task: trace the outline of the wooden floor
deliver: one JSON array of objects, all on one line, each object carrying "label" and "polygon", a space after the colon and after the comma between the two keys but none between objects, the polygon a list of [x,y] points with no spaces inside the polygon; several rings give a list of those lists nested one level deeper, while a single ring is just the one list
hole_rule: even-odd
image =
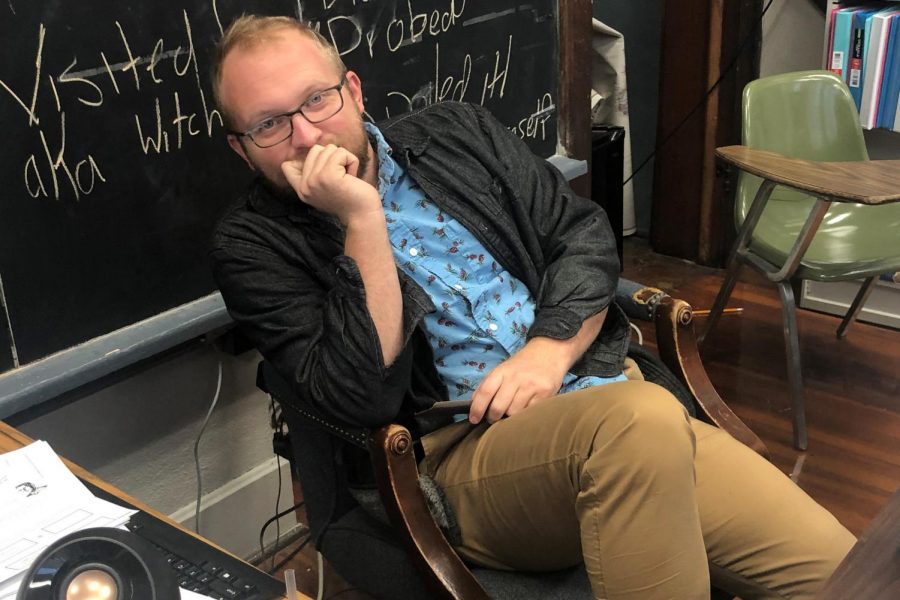
[{"label": "wooden floor", "polygon": [[[711,379],[729,406],[768,444],[774,463],[830,511],[854,533],[860,534],[900,483],[900,331],[854,322],[844,340],[834,338],[839,318],[801,309],[798,314],[809,433],[809,450],[801,453],[791,446],[791,420],[779,302],[775,287],[746,268],[728,306],[744,308],[742,315],[724,315],[701,353]],[[624,277],[661,288],[690,303],[697,309],[710,307],[721,283],[723,271],[653,254],[644,241],[632,238],[626,241]],[[315,599],[317,591],[316,555],[310,544],[284,567],[296,569],[301,590]],[[365,599],[369,596],[354,590],[327,569],[324,598]],[[702,318],[696,319],[696,327],[703,327]],[[649,328],[644,328],[646,335],[653,340]],[[289,554],[290,546],[279,557]]]}]

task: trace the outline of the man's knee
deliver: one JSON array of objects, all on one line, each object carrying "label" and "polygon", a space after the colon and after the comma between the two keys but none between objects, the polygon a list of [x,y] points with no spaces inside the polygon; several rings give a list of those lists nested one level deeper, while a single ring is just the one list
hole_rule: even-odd
[{"label": "man's knee", "polygon": [[597,441],[604,440],[603,445],[627,446],[634,451],[646,450],[654,454],[669,449],[683,448],[693,453],[694,438],[685,409],[671,393],[656,384],[642,381],[628,381],[608,385],[608,389],[597,388],[598,393],[591,399],[583,398],[582,418],[596,427]]}]

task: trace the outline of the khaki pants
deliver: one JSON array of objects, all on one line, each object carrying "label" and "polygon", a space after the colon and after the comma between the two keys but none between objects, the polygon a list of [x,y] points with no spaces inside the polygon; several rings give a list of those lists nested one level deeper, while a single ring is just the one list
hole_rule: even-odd
[{"label": "khaki pants", "polygon": [[709,598],[710,576],[715,585],[746,598],[811,598],[855,542],[855,538],[828,513],[772,465],[721,430],[691,418],[668,392],[652,383],[628,380],[551,398],[492,425],[457,423],[423,438],[425,457],[419,467],[442,485],[462,530],[462,543],[457,549],[466,560],[491,568],[539,571],[561,569],[584,561],[595,598],[647,600],[657,598],[684,600]]}]

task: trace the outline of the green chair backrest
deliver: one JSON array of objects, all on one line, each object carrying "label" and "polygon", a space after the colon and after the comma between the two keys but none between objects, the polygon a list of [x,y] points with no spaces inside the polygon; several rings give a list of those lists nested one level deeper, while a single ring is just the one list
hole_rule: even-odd
[{"label": "green chair backrest", "polygon": [[[742,143],[747,146],[771,151],[791,157],[820,161],[842,161],[867,160],[868,156],[855,105],[847,87],[839,77],[828,71],[807,71],[775,75],[750,82],[744,89],[742,103]],[[808,213],[815,198],[778,186],[775,190],[753,235],[753,248],[775,263],[788,252]],[[742,172],[739,180],[735,209],[735,221],[738,228],[744,220],[760,184],[760,179]],[[851,207],[847,205],[834,205],[829,213],[830,217]]]}]

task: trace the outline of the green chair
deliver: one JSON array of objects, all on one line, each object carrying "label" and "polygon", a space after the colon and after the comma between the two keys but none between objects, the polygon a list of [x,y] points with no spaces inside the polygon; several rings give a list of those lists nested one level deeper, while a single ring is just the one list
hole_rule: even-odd
[{"label": "green chair", "polygon": [[[795,302],[791,278],[829,282],[864,279],[863,284],[836,332],[841,339],[865,302],[878,275],[900,270],[900,204],[867,205],[848,201],[849,195],[829,191],[827,171],[819,164],[823,182],[815,195],[753,176],[745,170],[740,174],[735,205],[735,222],[739,234],[729,262],[726,277],[709,316],[701,343],[714,327],[732,291],[742,264],[754,266],[776,284],[781,297],[789,381],[792,398],[795,447],[805,450],[807,440]],[[744,147],[774,152],[784,156],[818,163],[869,160],[856,108],[844,81],[828,71],[809,71],[776,75],[751,82],[744,88],[742,108],[742,135]],[[900,173],[893,188],[900,191]]]}]

